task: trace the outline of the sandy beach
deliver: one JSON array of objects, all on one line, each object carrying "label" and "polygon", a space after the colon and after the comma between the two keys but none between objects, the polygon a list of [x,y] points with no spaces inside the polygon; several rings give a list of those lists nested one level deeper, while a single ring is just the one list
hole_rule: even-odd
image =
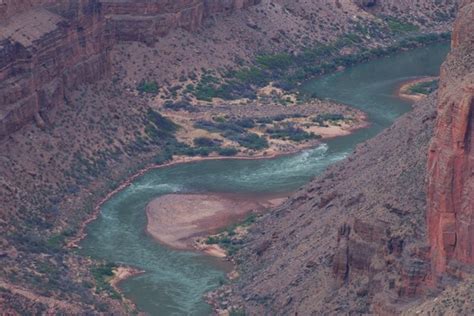
[{"label": "sandy beach", "polygon": [[[146,208],[147,218],[147,232],[158,241],[168,246],[178,249],[193,249],[193,240],[195,237],[204,236],[218,232],[221,229],[235,222],[243,219],[249,212],[261,212],[268,208],[276,206],[285,201],[287,197],[266,197],[244,196],[233,194],[169,194],[157,198],[150,202]],[[222,252],[214,247],[209,245],[208,249],[200,249],[209,254],[222,257]]]}]

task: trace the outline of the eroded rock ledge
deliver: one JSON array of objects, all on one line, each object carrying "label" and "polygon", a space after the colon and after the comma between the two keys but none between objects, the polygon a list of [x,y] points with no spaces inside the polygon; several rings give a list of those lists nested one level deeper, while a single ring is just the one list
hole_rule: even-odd
[{"label": "eroded rock ledge", "polygon": [[180,27],[193,31],[201,26],[203,18],[219,12],[236,10],[258,3],[260,0],[182,0],[178,1],[162,0],[147,1],[87,0],[49,0],[19,1],[8,0],[0,3],[0,137],[6,136],[34,119],[42,126],[47,119],[46,114],[49,109],[63,103],[71,91],[81,84],[94,82],[110,75],[111,66],[110,51],[116,41],[137,41],[151,43],[171,30]]}]

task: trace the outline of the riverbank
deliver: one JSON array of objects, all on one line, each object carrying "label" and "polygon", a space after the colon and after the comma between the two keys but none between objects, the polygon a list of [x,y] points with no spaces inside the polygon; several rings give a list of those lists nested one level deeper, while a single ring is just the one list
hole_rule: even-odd
[{"label": "riverbank", "polygon": [[428,94],[412,92],[413,88],[420,84],[427,83],[437,80],[440,77],[427,76],[429,77],[420,77],[415,79],[411,79],[402,83],[397,89],[396,96],[401,99],[415,103],[420,101],[426,98]]},{"label": "riverbank", "polygon": [[174,157],[170,162],[162,164],[151,164],[128,177],[118,186],[95,204],[94,210],[87,219],[84,220],[81,225],[75,238],[73,238],[66,243],[66,248],[80,248],[79,244],[83,239],[87,237],[86,228],[89,224],[96,220],[100,212],[100,208],[115,195],[128,187],[138,178],[142,176],[151,170],[165,168],[175,166],[180,164],[195,163],[202,161],[223,160],[250,160],[273,159],[283,156],[293,155],[303,150],[311,148],[313,146],[309,146],[305,147],[301,147],[296,150],[280,153],[274,153],[262,152],[261,154],[252,156],[245,156],[241,155],[230,157],[222,156],[198,157],[180,156]]},{"label": "riverbank", "polygon": [[139,275],[145,273],[145,271],[134,268],[132,267],[120,266],[113,270],[114,276],[108,281],[109,283],[115,291],[120,292],[119,283],[131,277]]},{"label": "riverbank", "polygon": [[[222,156],[215,152],[205,156],[172,156],[171,160],[165,163],[158,164],[152,163],[125,178],[116,188],[109,192],[96,203],[91,213],[81,224],[75,237],[66,242],[66,248],[80,248],[79,244],[87,235],[85,231],[87,226],[92,222],[96,220],[100,212],[100,207],[115,195],[125,189],[135,180],[151,170],[156,169],[169,167],[181,164],[212,160],[235,160],[272,159],[283,156],[295,154],[302,151],[314,148],[321,144],[321,140],[326,140],[338,137],[347,136],[359,130],[370,126],[367,115],[361,111],[352,108],[350,112],[354,115],[354,119],[350,121],[342,121],[337,124],[333,124],[322,126],[310,125],[307,130],[321,136],[319,139],[310,139],[302,142],[298,142],[277,140],[270,140],[268,148],[258,150],[246,151],[241,151],[233,156]],[[191,124],[187,123],[183,125],[182,133],[187,131]],[[293,122],[299,120],[304,120],[305,118],[295,117],[297,118],[288,118]],[[192,138],[196,137],[191,132]],[[183,123],[182,119],[177,121]],[[211,134],[204,134],[208,136]],[[343,107],[349,107],[340,105]]]}]

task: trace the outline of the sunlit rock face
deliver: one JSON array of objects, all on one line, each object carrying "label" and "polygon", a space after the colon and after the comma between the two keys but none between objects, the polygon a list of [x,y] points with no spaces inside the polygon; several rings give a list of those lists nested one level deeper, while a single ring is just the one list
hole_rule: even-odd
[{"label": "sunlit rock face", "polygon": [[459,16],[455,24],[452,39],[452,51],[442,68],[438,105],[438,117],[434,136],[430,149],[428,166],[429,170],[428,183],[428,221],[429,239],[431,247],[432,265],[435,283],[445,273],[460,276],[474,263],[474,113],[474,60],[473,56],[474,38],[474,0],[470,0],[462,2]]}]

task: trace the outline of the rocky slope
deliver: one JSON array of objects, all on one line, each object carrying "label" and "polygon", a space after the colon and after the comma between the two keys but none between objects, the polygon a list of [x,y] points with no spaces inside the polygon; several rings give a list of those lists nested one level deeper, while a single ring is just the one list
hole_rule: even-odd
[{"label": "rocky slope", "polygon": [[[474,234],[472,229],[473,199],[472,149],[473,143],[473,53],[474,1],[463,1],[453,35],[453,49],[442,69],[439,93],[416,105],[414,111],[405,116],[380,135],[357,148],[356,152],[345,162],[331,168],[289,200],[287,204],[268,215],[257,224],[248,240],[248,244],[237,259],[241,263],[243,279],[231,288],[234,292],[229,300],[252,314],[308,314],[333,313],[420,314],[441,313],[470,314],[474,308],[469,290],[472,286]],[[423,300],[434,295],[441,295],[435,299]],[[425,177],[428,176],[428,187],[425,191]],[[448,290],[438,294],[448,284]]]},{"label": "rocky slope", "polygon": [[[162,100],[174,100],[173,92],[189,82],[198,81],[203,73],[219,73],[251,66],[256,54],[282,51],[296,55],[300,50],[322,47],[354,33],[360,41],[339,47],[334,56],[346,56],[361,48],[386,47],[407,36],[448,30],[456,7],[456,1],[417,0],[418,6],[409,1],[325,1],[263,0],[255,6],[245,7],[258,1],[166,1],[28,0],[0,2],[0,136],[0,305],[9,307],[8,311],[22,313],[67,312],[72,306],[84,312],[110,311],[117,314],[126,312],[120,301],[111,299],[115,294],[103,285],[103,275],[108,276],[109,271],[97,263],[76,255],[64,248],[65,241],[78,234],[82,222],[93,213],[95,203],[118,185],[123,178],[148,163],[162,162],[176,142],[163,127],[168,122],[150,110],[162,110]],[[163,93],[157,97],[137,92],[137,86],[143,81],[156,83]],[[137,31],[131,42],[122,37],[120,23]],[[135,10],[132,3],[149,5],[151,11]],[[145,132],[150,129],[160,136],[152,140]],[[117,3],[130,8],[123,12],[117,10]],[[139,33],[150,34],[152,39],[140,37]],[[340,248],[344,250],[345,238],[341,237]],[[400,26],[410,26],[411,31],[400,30]],[[58,305],[56,300],[66,302],[70,305]],[[88,85],[80,85],[102,79],[107,79]],[[156,3],[165,4],[160,12]],[[29,124],[35,117],[38,124]],[[395,24],[389,17],[399,19]],[[236,12],[232,8],[246,8]]]}]

